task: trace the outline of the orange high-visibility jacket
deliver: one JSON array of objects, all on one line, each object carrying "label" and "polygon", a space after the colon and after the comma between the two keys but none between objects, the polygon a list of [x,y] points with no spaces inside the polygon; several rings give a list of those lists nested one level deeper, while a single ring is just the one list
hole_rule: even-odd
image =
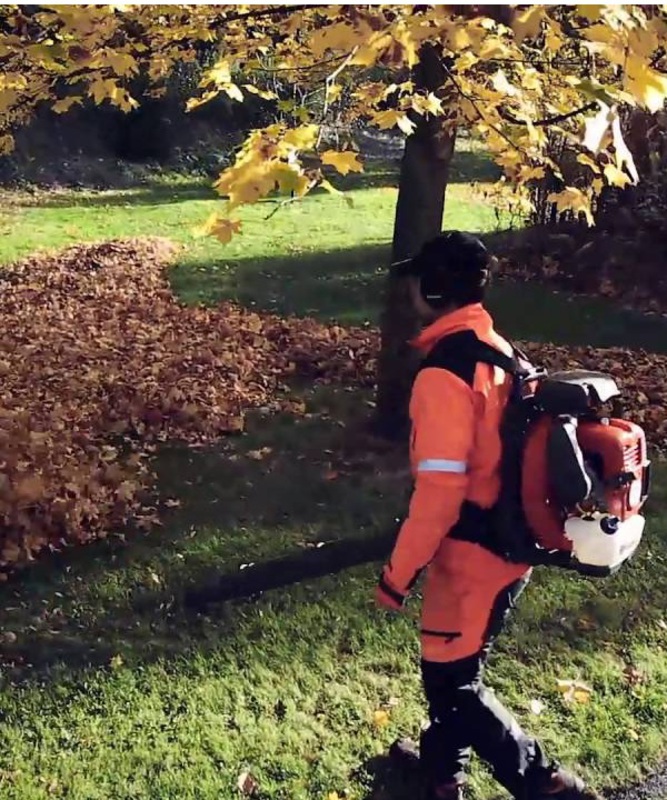
[{"label": "orange high-visibility jacket", "polygon": [[[415,485],[407,518],[403,524],[390,560],[382,576],[389,589],[403,595],[407,594],[422,570],[433,561],[437,563],[443,540],[458,520],[463,502],[467,500],[483,508],[489,508],[496,502],[500,488],[500,464],[501,454],[500,423],[512,381],[500,368],[478,363],[471,386],[454,374],[442,368],[425,368],[418,373],[412,391],[410,410],[412,426],[410,456]],[[423,331],[413,344],[425,355],[443,336],[464,330],[472,330],[481,339],[507,354],[513,354],[510,345],[494,331],[492,319],[480,303],[460,309],[439,319]]]}]

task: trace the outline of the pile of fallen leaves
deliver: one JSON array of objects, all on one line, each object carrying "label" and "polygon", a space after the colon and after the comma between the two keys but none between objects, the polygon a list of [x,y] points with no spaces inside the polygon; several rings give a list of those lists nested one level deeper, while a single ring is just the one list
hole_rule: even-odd
[{"label": "pile of fallen leaves", "polygon": [[55,255],[33,257],[0,272],[0,508],[0,564],[22,561],[39,549],[101,536],[132,518],[147,526],[155,517],[142,490],[149,480],[147,463],[157,441],[175,439],[201,443],[243,428],[244,411],[251,408],[298,411],[303,407],[290,393],[285,381],[294,375],[316,380],[372,383],[375,338],[364,331],[349,331],[308,321],[263,317],[226,303],[214,309],[185,307],[177,302],[168,286],[164,270],[173,250],[167,242],[142,240],[76,247]]},{"label": "pile of fallen leaves", "polygon": [[624,307],[655,314],[667,315],[667,255],[663,246],[664,233],[647,225],[638,225],[633,217],[626,218],[621,215],[621,208],[606,227],[601,224],[592,229],[582,225],[564,224],[558,226],[530,228],[517,232],[500,246],[500,277],[521,281],[539,281],[561,290],[612,299]]},{"label": "pile of fallen leaves", "polygon": [[[150,457],[160,441],[171,440],[204,443],[243,429],[245,411],[255,408],[302,413],[304,405],[290,388],[293,381],[333,382],[349,386],[372,386],[379,338],[376,331],[329,326],[313,321],[260,315],[228,303],[210,309],[180,305],[169,288],[164,268],[174,253],[170,244],[157,239],[75,247],[56,255],[39,255],[0,271],[0,543],[0,565],[28,560],[41,549],[103,536],[131,520],[148,527],[156,518],[146,488],[150,482]],[[645,424],[654,444],[663,443],[667,432],[666,359],[622,350],[577,350],[529,345],[531,355],[550,366],[583,365],[609,371],[622,378],[632,404],[634,418]]]}]

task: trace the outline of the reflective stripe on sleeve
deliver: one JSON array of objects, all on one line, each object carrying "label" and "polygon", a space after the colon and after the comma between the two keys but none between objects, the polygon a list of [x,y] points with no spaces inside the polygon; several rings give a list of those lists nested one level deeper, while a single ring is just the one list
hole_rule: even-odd
[{"label": "reflective stripe on sleeve", "polygon": [[444,459],[426,459],[418,463],[417,472],[439,472],[459,474],[465,474],[467,470],[467,462]]}]

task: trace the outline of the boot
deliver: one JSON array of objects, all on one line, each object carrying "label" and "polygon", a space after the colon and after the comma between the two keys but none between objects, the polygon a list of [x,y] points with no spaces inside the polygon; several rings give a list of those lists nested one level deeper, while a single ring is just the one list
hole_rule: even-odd
[{"label": "boot", "polygon": [[555,767],[554,771],[545,783],[529,794],[529,800],[604,800],[599,794],[585,785],[580,778],[560,767]]},{"label": "boot", "polygon": [[[393,743],[389,751],[389,756],[392,762],[404,772],[420,772],[420,752],[419,745],[411,739],[401,739]],[[422,800],[464,800],[463,788],[460,784],[452,783],[434,784],[428,781]]]}]

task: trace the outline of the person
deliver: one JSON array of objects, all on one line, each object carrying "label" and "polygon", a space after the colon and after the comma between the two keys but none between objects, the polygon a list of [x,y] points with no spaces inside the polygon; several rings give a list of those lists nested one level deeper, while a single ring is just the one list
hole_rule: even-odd
[{"label": "person", "polygon": [[[431,721],[418,744],[405,739],[394,744],[392,756],[417,761],[425,777],[430,800],[461,800],[472,750],[491,766],[495,779],[519,800],[592,800],[599,797],[582,781],[547,758],[539,741],[526,734],[483,682],[483,672],[491,647],[532,574],[530,567],[505,560],[474,535],[475,514],[494,505],[500,491],[500,426],[511,380],[501,369],[482,363],[471,363],[453,351],[444,368],[425,365],[416,375],[410,402],[411,435],[410,454],[415,483],[408,513],[375,591],[379,606],[399,611],[422,572],[426,571],[421,619],[421,675]],[[425,327],[413,344],[424,357],[445,337],[466,331],[511,357],[513,348],[494,329],[494,322],[483,304],[494,260],[481,242],[471,235],[455,231],[443,233],[425,244],[416,257],[393,266],[397,274],[408,278],[412,300]]]}]

